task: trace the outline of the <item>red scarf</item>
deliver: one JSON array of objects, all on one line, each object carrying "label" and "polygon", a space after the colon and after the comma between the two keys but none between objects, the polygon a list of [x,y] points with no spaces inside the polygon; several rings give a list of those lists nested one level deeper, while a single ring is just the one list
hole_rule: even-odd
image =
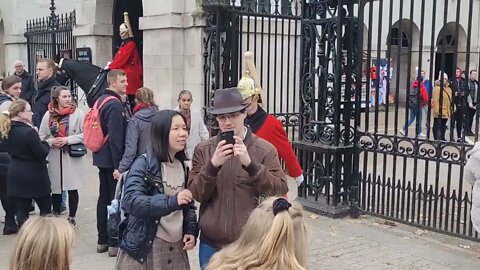
[{"label": "red scarf", "polygon": [[76,108],[74,104],[67,108],[55,108],[51,101],[48,105],[48,111],[50,112],[49,125],[51,133],[54,137],[64,137],[68,136],[68,131],[69,115],[75,112]]},{"label": "red scarf", "polygon": [[140,110],[146,108],[148,108],[150,105],[146,103],[140,103],[136,105],[133,110],[133,114],[134,114]]}]

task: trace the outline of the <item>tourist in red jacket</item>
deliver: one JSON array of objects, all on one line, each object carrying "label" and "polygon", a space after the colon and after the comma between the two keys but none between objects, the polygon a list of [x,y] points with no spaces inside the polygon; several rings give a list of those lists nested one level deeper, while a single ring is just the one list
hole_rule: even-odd
[{"label": "tourist in red jacket", "polygon": [[247,51],[244,56],[245,57],[246,69],[245,74],[238,83],[238,87],[246,104],[249,104],[246,108],[247,116],[245,123],[250,126],[252,132],[258,136],[266,140],[275,146],[281,159],[284,160],[287,169],[288,175],[294,178],[299,187],[304,180],[303,171],[294,152],[285,130],[281,122],[276,118],[265,111],[259,104],[263,103],[261,96],[262,91],[260,86],[257,82],[256,76],[256,72],[253,60],[253,53]]}]

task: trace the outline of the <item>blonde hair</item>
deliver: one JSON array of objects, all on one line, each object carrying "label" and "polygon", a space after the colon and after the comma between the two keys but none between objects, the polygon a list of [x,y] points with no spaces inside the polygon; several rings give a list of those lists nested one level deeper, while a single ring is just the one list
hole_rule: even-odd
[{"label": "blonde hair", "polygon": [[142,87],[138,89],[135,95],[135,97],[140,103],[144,103],[150,106],[156,106],[154,99],[154,95],[152,90],[146,87]]},{"label": "blonde hair", "polygon": [[24,112],[26,108],[28,103],[25,100],[21,99],[16,99],[18,100],[13,100],[7,112],[0,112],[0,138],[3,139],[8,139],[8,135],[10,131],[11,127],[11,118],[16,117],[20,114],[18,113]]},{"label": "blonde hair", "polygon": [[274,215],[273,208],[273,204],[278,198],[274,197],[270,197],[260,204],[257,208],[253,210],[238,239],[215,254],[211,259],[206,269],[211,270],[215,269],[226,270],[234,269],[243,270],[278,269],[303,270],[307,267],[306,248],[307,243],[305,222],[303,218],[303,209],[298,203],[294,202],[288,210],[281,211]]},{"label": "blonde hair", "polygon": [[17,241],[12,256],[10,264],[10,270],[70,270],[70,257],[75,238],[73,229],[69,223],[64,219],[53,217],[31,217],[23,224],[18,236]]}]

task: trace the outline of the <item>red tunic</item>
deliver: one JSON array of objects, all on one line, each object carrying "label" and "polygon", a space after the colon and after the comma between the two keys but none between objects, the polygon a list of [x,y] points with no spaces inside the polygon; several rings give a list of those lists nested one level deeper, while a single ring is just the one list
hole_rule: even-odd
[{"label": "red tunic", "polygon": [[143,86],[143,68],[137,48],[135,42],[132,40],[128,40],[123,43],[118,50],[109,66],[110,69],[121,69],[126,73],[128,85],[126,91],[128,95],[135,95],[136,91]]},{"label": "red tunic", "polygon": [[300,176],[303,172],[291,145],[289,141],[285,130],[281,122],[269,113],[265,121],[255,134],[261,138],[262,138],[274,145],[278,152],[280,158],[285,161],[285,164],[287,168],[288,175],[294,178]]}]

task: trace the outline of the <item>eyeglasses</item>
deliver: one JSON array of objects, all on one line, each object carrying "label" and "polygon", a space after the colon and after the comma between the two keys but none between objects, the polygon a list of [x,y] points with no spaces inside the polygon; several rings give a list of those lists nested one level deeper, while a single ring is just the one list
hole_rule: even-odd
[{"label": "eyeglasses", "polygon": [[218,121],[224,121],[228,118],[229,119],[234,119],[238,117],[241,113],[240,112],[237,112],[233,113],[217,115],[216,117]]}]

